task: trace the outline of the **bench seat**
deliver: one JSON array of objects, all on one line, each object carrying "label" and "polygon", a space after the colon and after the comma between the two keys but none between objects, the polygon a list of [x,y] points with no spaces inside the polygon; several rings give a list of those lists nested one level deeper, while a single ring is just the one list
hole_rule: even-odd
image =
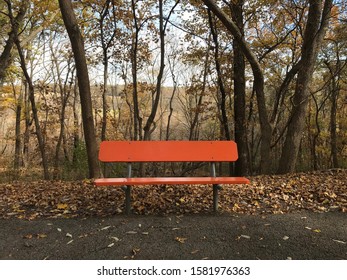
[{"label": "bench seat", "polygon": [[197,184],[248,184],[251,182],[247,178],[241,177],[152,177],[154,178],[148,177],[143,178],[106,178],[96,179],[94,183],[98,186],[104,186],[115,185],[113,186],[122,185],[158,185],[162,184],[167,185],[165,184],[172,185],[179,185],[190,184],[188,185]]}]

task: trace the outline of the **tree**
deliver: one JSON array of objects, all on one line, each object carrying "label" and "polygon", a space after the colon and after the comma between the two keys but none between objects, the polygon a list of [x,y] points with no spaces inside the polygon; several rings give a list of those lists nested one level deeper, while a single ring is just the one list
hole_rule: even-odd
[{"label": "tree", "polygon": [[92,103],[91,97],[90,84],[84,46],[84,42],[78,26],[71,1],[72,0],[59,0],[59,4],[65,26],[69,36],[75,60],[81,105],[84,134],[87,150],[89,173],[90,178],[100,177],[100,169],[97,156],[98,152],[94,127]]},{"label": "tree", "polygon": [[288,127],[285,141],[279,163],[278,173],[284,173],[293,172],[295,168],[305,121],[306,109],[310,98],[309,87],[312,77],[317,56],[327,28],[328,27],[333,1],[331,0],[325,0],[323,5],[323,1],[310,0],[308,15],[301,52],[301,66],[298,72],[296,83],[295,91],[292,104],[292,113],[290,117],[290,121]]},{"label": "tree", "polygon": [[260,125],[261,129],[261,158],[260,167],[262,173],[269,173],[271,164],[270,156],[271,146],[271,141],[272,129],[268,117],[264,92],[264,76],[262,68],[259,61],[254,53],[246,41],[236,23],[218,6],[214,0],[202,0],[205,4],[221,21],[228,30],[234,37],[234,38],[238,43],[240,48],[250,64],[253,73],[254,79],[254,88],[256,93]]},{"label": "tree", "polygon": [[11,61],[11,53],[20,29],[21,24],[22,24],[27,10],[29,6],[29,2],[27,1],[22,1],[18,12],[16,16],[12,15],[12,5],[10,0],[4,0],[5,3],[6,1],[7,9],[10,13],[11,14],[6,14],[10,17],[12,17],[10,26],[11,26],[11,30],[9,33],[8,39],[7,39],[3,50],[0,56],[0,84],[1,84],[5,76],[5,72]]},{"label": "tree", "polygon": [[[18,34],[15,34],[15,42],[18,52],[20,60],[20,64],[23,71],[24,76],[28,84],[29,98],[33,115],[38,143],[39,149],[41,154],[42,162],[44,173],[44,179],[47,180],[50,178],[49,173],[47,156],[46,156],[44,139],[43,136],[38,115],[38,112],[35,100],[35,95],[34,86],[31,78],[28,72],[24,55],[19,39]],[[11,10],[9,10],[10,16],[11,14]]]},{"label": "tree", "polygon": [[[239,157],[235,164],[235,175],[242,176],[249,174],[248,151],[247,126],[246,113],[246,80],[245,76],[246,68],[244,55],[237,40],[233,40],[233,53],[234,57],[233,66],[234,92],[234,122],[235,140],[238,146],[238,151]],[[244,37],[244,25],[243,10],[244,0],[240,0],[236,1],[231,1],[231,8],[232,16],[241,33]]]}]

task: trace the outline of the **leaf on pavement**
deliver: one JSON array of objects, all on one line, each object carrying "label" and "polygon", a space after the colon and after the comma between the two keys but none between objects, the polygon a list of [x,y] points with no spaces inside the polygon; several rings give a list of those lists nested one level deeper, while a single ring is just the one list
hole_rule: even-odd
[{"label": "leaf on pavement", "polygon": [[186,242],[185,241],[188,239],[184,237],[176,237],[175,240],[176,241],[182,244]]},{"label": "leaf on pavement", "polygon": [[252,238],[250,236],[246,235],[242,235],[239,237],[243,238],[248,239]]}]

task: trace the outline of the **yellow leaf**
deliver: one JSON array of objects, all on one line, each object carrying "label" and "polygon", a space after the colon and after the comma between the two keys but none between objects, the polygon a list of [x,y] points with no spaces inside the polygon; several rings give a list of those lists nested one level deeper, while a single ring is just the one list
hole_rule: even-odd
[{"label": "yellow leaf", "polygon": [[320,229],[316,229],[312,231],[315,231],[313,232],[319,233],[322,231]]},{"label": "yellow leaf", "polygon": [[57,209],[62,210],[64,210],[68,208],[68,204],[63,203],[59,203],[57,206]]}]

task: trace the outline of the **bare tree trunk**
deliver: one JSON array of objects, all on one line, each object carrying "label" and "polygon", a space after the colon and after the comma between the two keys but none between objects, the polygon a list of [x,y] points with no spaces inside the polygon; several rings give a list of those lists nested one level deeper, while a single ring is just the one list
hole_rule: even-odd
[{"label": "bare tree trunk", "polygon": [[[114,38],[116,34],[116,26],[114,26],[113,30],[109,38],[107,40],[105,33],[104,27],[104,23],[105,19],[109,14],[110,4],[114,8],[115,3],[110,0],[106,0],[100,13],[99,25],[100,29],[101,37],[101,43],[103,51],[103,62],[104,66],[103,81],[104,82],[102,96],[102,108],[103,106],[102,114],[102,118],[101,139],[102,141],[106,140],[107,120],[108,107],[107,103],[108,81],[108,72],[109,58],[108,51]],[[114,21],[115,24],[115,15],[113,15]]]},{"label": "bare tree trunk", "polygon": [[32,121],[30,117],[30,102],[28,96],[29,96],[28,91],[28,84],[25,79],[23,82],[24,86],[24,104],[25,124],[25,129],[23,137],[23,166],[26,167],[28,166],[29,156],[29,150],[30,132],[30,127],[32,123]]},{"label": "bare tree trunk", "polygon": [[[23,94],[21,89],[20,92],[18,99],[17,97],[16,100],[16,112],[15,131],[15,147],[14,166],[14,170],[16,171],[19,169],[20,165],[21,145],[21,118],[22,110]],[[15,93],[15,88],[14,91]]]},{"label": "bare tree trunk", "polygon": [[133,92],[132,90],[133,98],[133,111],[134,133],[133,138],[134,136],[134,140],[142,140],[142,119],[140,116],[139,106],[138,99],[137,76],[137,57],[139,38],[140,27],[139,27],[137,18],[136,13],[136,4],[134,0],[132,0],[131,3],[134,23],[135,31],[135,33],[133,37],[132,48],[131,60],[132,68],[132,72]]},{"label": "bare tree trunk", "polygon": [[104,74],[103,80],[104,80],[102,96],[102,108],[103,106],[102,115],[102,122],[101,135],[101,139],[102,141],[106,140],[107,119],[108,106],[107,105],[107,97],[108,77],[108,61],[107,50],[104,50],[104,71],[103,76]]},{"label": "bare tree trunk", "polygon": [[209,22],[211,32],[214,44],[214,52],[215,64],[217,75],[218,85],[220,94],[220,96],[221,123],[222,127],[224,136],[226,140],[231,140],[231,138],[226,109],[226,91],[224,85],[221,69],[219,54],[219,41],[217,31],[215,25],[213,21],[212,15],[210,10],[208,10]]},{"label": "bare tree trunk", "polygon": [[[198,99],[196,103],[196,108],[194,111],[194,115],[191,122],[189,130],[189,140],[196,140],[198,139],[196,131],[197,131],[197,127],[199,122],[199,118],[201,111],[200,109],[202,104],[203,98],[205,96],[206,92],[207,79],[208,75],[209,61],[209,47],[207,47],[205,60],[203,74],[203,78],[201,92]],[[208,46],[210,46],[209,42],[208,41]]]},{"label": "bare tree trunk", "polygon": [[161,86],[163,75],[165,64],[164,65],[165,55],[165,32],[163,14],[163,0],[159,0],[159,24],[160,46],[160,67],[157,79],[154,102],[152,106],[151,112],[148,118],[144,127],[144,140],[150,140],[150,136],[153,130],[152,128],[158,107],[161,93]]},{"label": "bare tree trunk", "polygon": [[73,129],[74,127],[73,134],[73,148],[72,162],[75,164],[77,160],[76,153],[78,146],[80,142],[80,138],[79,121],[79,115],[77,111],[77,98],[78,100],[77,85],[78,83],[76,79],[74,87],[73,111]]},{"label": "bare tree trunk", "polygon": [[29,99],[31,104],[34,121],[39,148],[41,155],[44,174],[44,179],[47,180],[50,178],[49,173],[47,157],[45,151],[45,145],[42,133],[38,116],[38,111],[36,106],[35,97],[34,87],[31,78],[28,73],[24,56],[19,40],[17,35],[15,40],[15,44],[16,44],[20,59],[21,67],[23,71],[23,73],[28,84],[29,95]]},{"label": "bare tree trunk", "polygon": [[5,72],[9,65],[10,65],[11,59],[11,52],[15,43],[19,30],[20,26],[23,22],[24,17],[26,13],[27,9],[29,5],[29,1],[22,1],[18,12],[15,18],[13,14],[12,13],[12,6],[11,1],[5,1],[7,5],[8,11],[8,15],[10,19],[11,23],[11,30],[2,52],[0,56],[0,84],[1,84],[5,76]]},{"label": "bare tree trunk", "polygon": [[100,168],[98,160],[98,151],[94,127],[92,103],[89,78],[85,54],[83,39],[79,29],[72,5],[71,0],[59,0],[59,4],[66,29],[70,38],[75,60],[81,103],[82,116],[85,140],[86,144],[89,170],[89,178],[100,177]]},{"label": "bare tree trunk", "polygon": [[331,83],[331,88],[330,103],[331,101],[330,110],[330,136],[331,162],[331,168],[338,168],[339,166],[338,154],[337,141],[337,101],[340,89],[340,84],[339,86],[341,73],[342,68],[340,59],[339,54],[336,62],[335,71],[329,63],[326,63],[332,76]]},{"label": "bare tree trunk", "polygon": [[172,94],[170,98],[169,105],[169,113],[167,121],[166,131],[166,135],[165,140],[169,140],[170,138],[170,131],[171,121],[174,109],[173,107],[173,103],[174,97],[177,91],[177,87],[178,85],[174,71],[175,63],[175,61],[174,60],[172,64],[169,58],[169,61],[168,59],[169,67],[173,83],[173,89]]},{"label": "bare tree trunk", "polygon": [[[237,41],[234,39],[233,45],[234,59],[233,68],[234,90],[234,108],[235,136],[235,140],[237,144],[239,157],[235,164],[235,175],[240,176],[249,175],[248,154],[247,122],[246,119],[246,101],[245,99],[246,95],[245,72],[245,61],[244,56]],[[244,24],[243,21],[243,8],[244,0],[240,0],[236,2],[232,2],[232,14],[233,18],[240,30],[243,35]]]},{"label": "bare tree trunk", "polygon": [[261,149],[260,147],[261,154],[260,169],[262,173],[269,173],[270,171],[271,163],[270,158],[272,129],[269,121],[268,116],[265,99],[264,90],[264,78],[262,69],[258,59],[254,53],[246,42],[236,23],[229,18],[218,6],[214,0],[202,0],[205,4],[221,21],[228,30],[234,37],[234,38],[238,43],[241,50],[247,59],[251,66],[254,78],[254,89],[256,93],[259,117],[260,126],[261,130]]},{"label": "bare tree trunk", "polygon": [[279,163],[278,173],[283,173],[294,172],[300,146],[301,138],[304,126],[306,111],[309,98],[309,85],[311,81],[314,70],[315,63],[321,43],[324,37],[326,29],[328,25],[332,6],[332,0],[326,0],[324,3],[324,8],[322,8],[322,0],[309,0],[310,4],[306,28],[304,34],[301,59],[302,65],[298,73],[295,91],[293,98],[291,119],[288,126],[286,138]]}]

